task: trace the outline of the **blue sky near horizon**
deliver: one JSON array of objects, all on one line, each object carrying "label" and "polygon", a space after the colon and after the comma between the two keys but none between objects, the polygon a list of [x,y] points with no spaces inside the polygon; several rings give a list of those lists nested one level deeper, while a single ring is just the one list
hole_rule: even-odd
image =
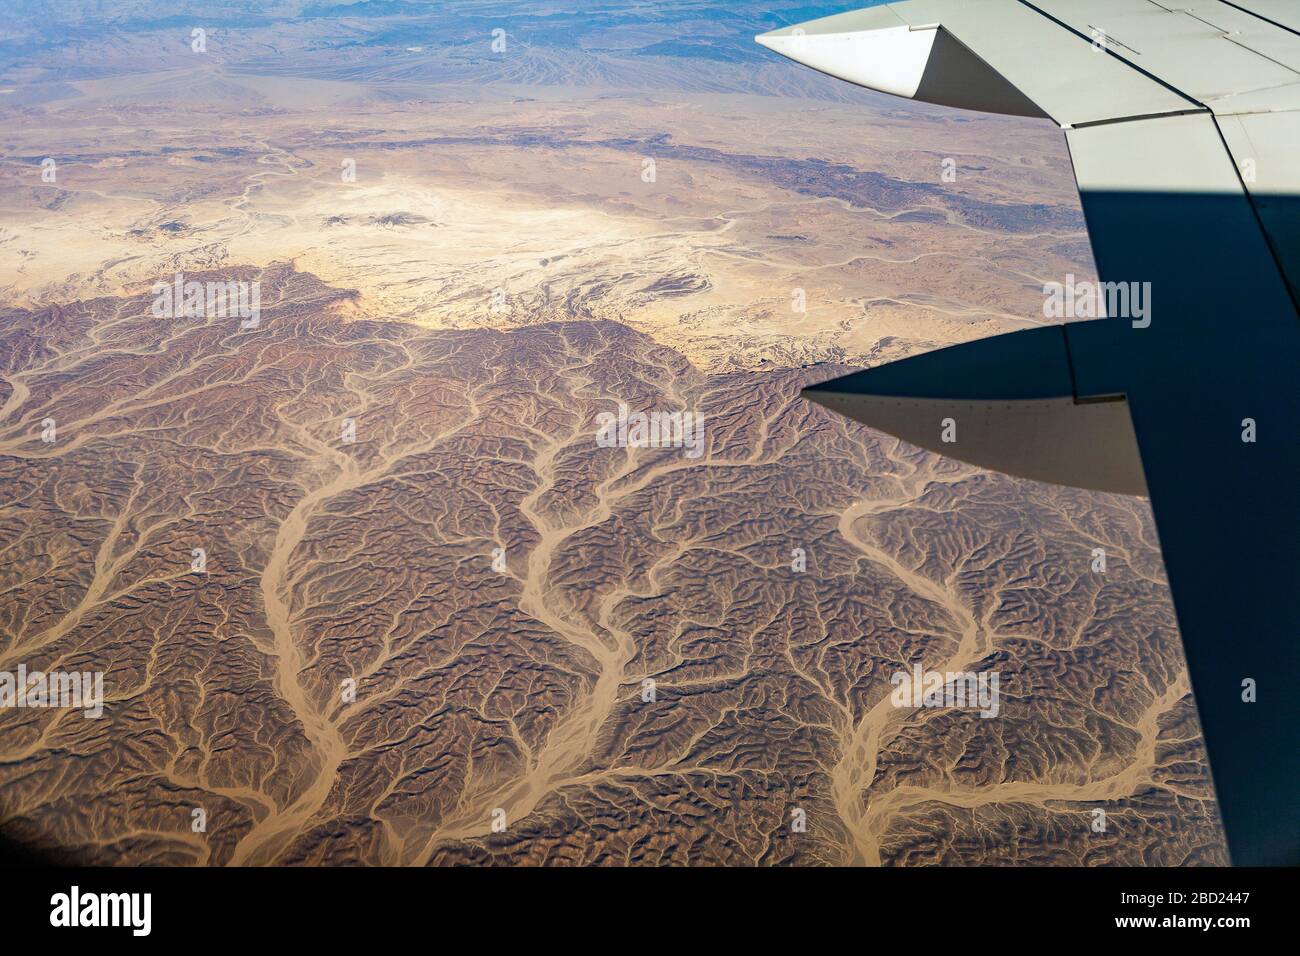
[{"label": "blue sky near horizon", "polygon": [[[198,17],[210,28],[237,30],[305,20],[387,20],[394,32],[423,30],[435,22],[444,28],[447,42],[481,34],[484,24],[502,25],[519,40],[562,48],[578,46],[599,53],[601,33],[636,26],[663,31],[663,38],[642,48],[618,47],[620,53],[645,52],[649,55],[747,59],[754,34],[887,1],[883,0],[846,0],[816,3],[800,0],[575,0],[563,4],[540,0],[306,0],[289,3],[267,3],[262,0],[223,0],[177,3],[164,0],[122,0],[118,4],[101,0],[4,0],[10,35],[0,37],[0,46],[19,41],[25,32],[56,40],[59,32],[100,28],[127,33],[140,33],[189,25]],[[680,26],[680,33],[671,36],[673,26]]]}]

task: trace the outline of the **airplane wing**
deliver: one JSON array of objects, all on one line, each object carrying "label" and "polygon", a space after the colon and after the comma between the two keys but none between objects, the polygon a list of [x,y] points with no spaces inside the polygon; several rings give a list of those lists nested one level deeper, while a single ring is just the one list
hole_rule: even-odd
[{"label": "airplane wing", "polygon": [[[1065,131],[1095,258],[1111,316],[1002,335],[851,374],[804,390],[806,398],[912,443],[989,468],[1036,479],[1151,498],[1231,857],[1236,865],[1294,864],[1300,861],[1300,696],[1297,644],[1300,640],[1300,138],[1300,1],[1268,0],[906,0],[834,16],[761,35],[757,42],[815,69],[871,89],[954,107],[1052,119]],[[1145,289],[1144,316],[1121,298]]]}]

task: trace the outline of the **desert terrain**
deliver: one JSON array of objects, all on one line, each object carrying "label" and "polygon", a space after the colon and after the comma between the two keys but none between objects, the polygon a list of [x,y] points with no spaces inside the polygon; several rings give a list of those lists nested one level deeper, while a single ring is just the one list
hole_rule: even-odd
[{"label": "desert terrain", "polygon": [[[753,50],[752,34],[806,7],[680,3],[594,4],[580,14],[526,4],[211,5],[186,18],[127,3],[107,27],[74,2],[55,23],[20,2],[0,55],[0,668],[103,670],[105,717],[53,709],[0,709],[0,835],[57,860],[102,864],[921,865],[1210,864],[1225,860],[1213,794],[1147,502],[1019,481],[935,456],[836,417],[798,397],[800,386],[911,353],[1042,323],[1042,284],[1093,270],[1067,154],[1052,124],[960,114],[853,91]],[[911,668],[1001,674],[999,715],[891,704],[891,674]],[[702,415],[705,452],[599,445],[597,417],[622,405]],[[228,315],[157,316],[154,283],[258,283],[262,316],[252,329]]]}]

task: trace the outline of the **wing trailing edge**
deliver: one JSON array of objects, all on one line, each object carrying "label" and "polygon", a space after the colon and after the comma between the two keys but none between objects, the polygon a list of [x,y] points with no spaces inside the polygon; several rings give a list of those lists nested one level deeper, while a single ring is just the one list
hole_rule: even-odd
[{"label": "wing trailing edge", "polygon": [[804,397],[835,412],[919,446],[985,468],[1034,480],[1131,495],[1146,495],[1147,489],[1127,403],[1121,394],[1080,399],[1075,393],[1064,326],[1049,326],[980,340],[941,349],[835,379],[804,389]]}]

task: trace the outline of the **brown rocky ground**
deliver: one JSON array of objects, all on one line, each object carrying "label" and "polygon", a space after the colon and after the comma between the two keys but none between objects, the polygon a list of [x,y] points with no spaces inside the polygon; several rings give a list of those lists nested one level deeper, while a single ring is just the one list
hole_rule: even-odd
[{"label": "brown rocky ground", "polygon": [[[345,318],[349,295],[280,265],[262,271],[263,327],[242,333],[229,319],[153,319],[148,296],[104,298],[0,316],[3,383],[0,666],[106,669],[106,718],[49,710],[0,710],[0,815],[6,834],[52,854],[96,863],[1221,863],[1224,857],[1150,515],[1139,501],[1012,481],[928,455],[839,420],[796,398],[808,370],[707,374],[645,335],[608,320],[455,331]],[[595,416],[621,402],[641,409],[696,409],[706,417],[707,453],[694,461],[675,449],[597,448]],[[916,662],[935,669],[1001,672],[1001,715],[890,706],[888,676]],[[1108,550],[1107,573],[1090,571],[1092,547]],[[207,550],[207,573],[190,572],[192,548]],[[44,419],[57,420],[57,441],[39,440]],[[1095,808],[1108,813],[1106,833],[1090,830]],[[193,809],[206,810],[206,833],[191,831]],[[792,549],[806,550],[807,571],[791,570]],[[343,419],[355,420],[356,442],[341,441]],[[791,830],[792,811],[805,811],[806,833]]]}]

